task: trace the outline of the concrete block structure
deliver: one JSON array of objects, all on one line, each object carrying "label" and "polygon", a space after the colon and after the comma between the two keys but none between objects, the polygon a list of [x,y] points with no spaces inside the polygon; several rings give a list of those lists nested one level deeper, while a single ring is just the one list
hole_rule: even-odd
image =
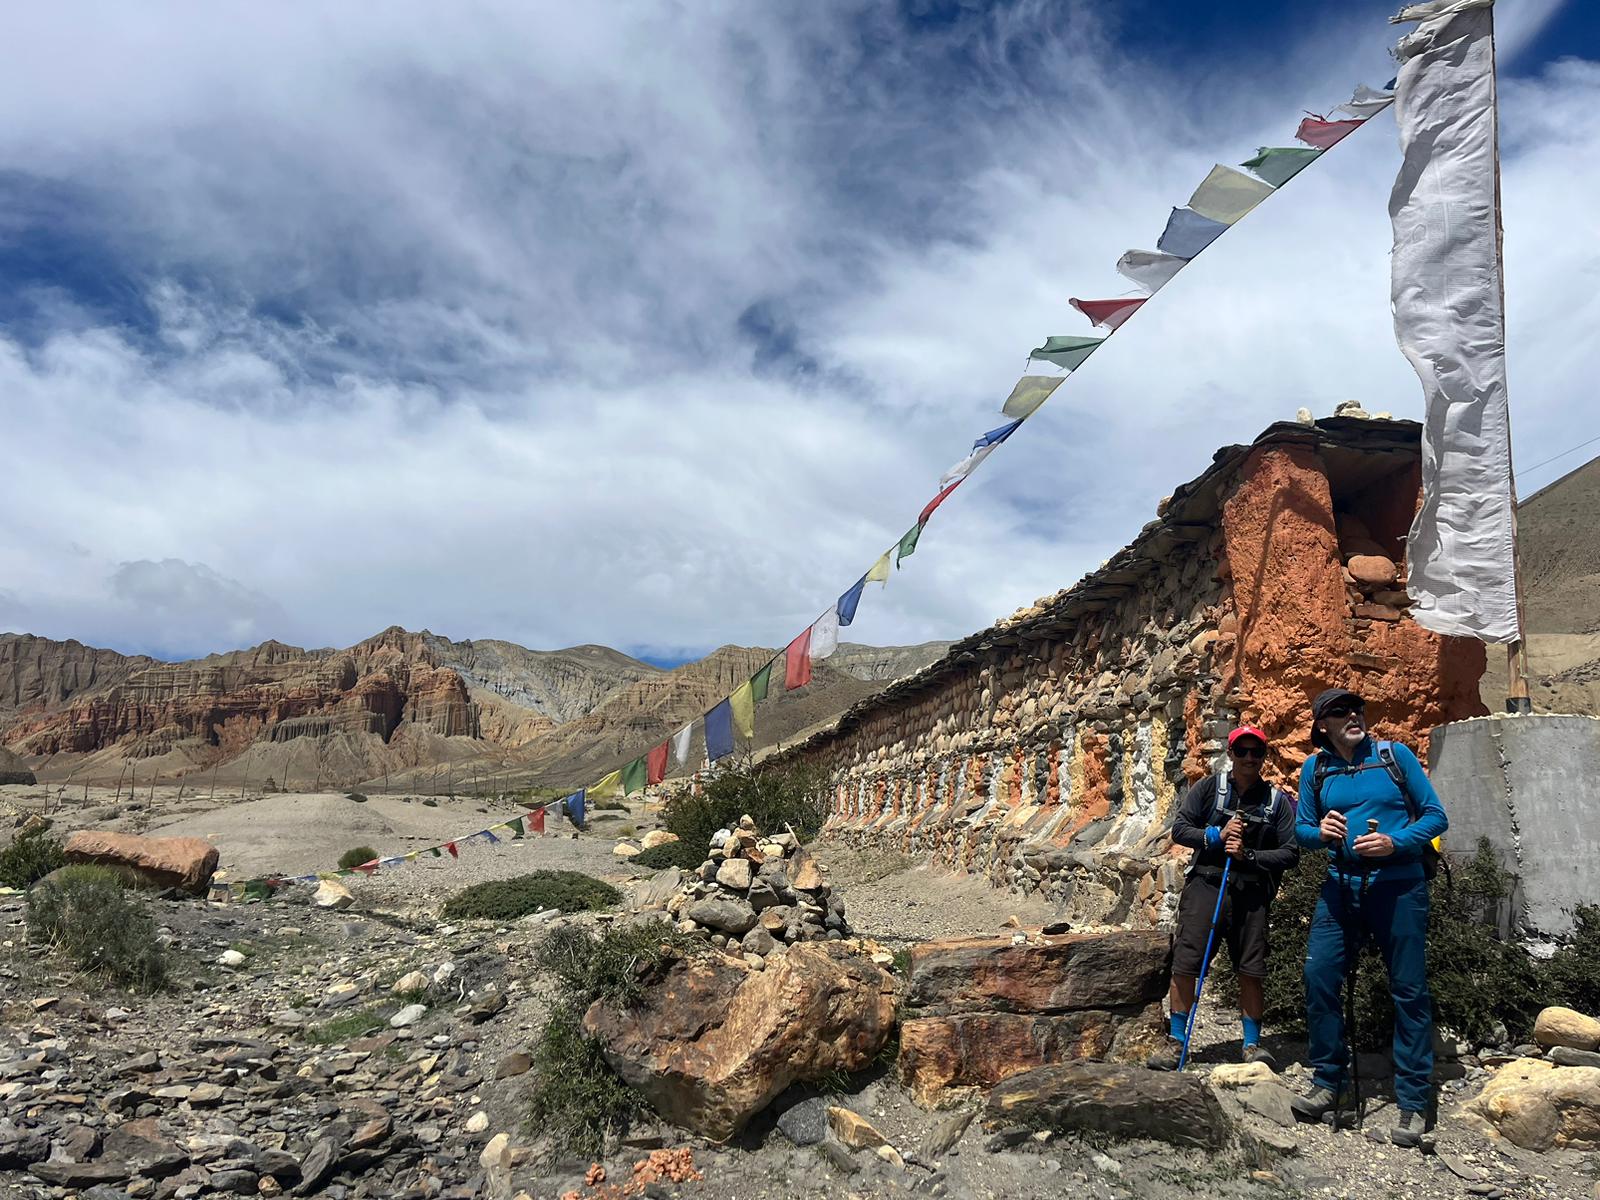
[{"label": "concrete block structure", "polygon": [[1275,423],[1248,445],[1225,447],[1201,475],[1177,488],[1132,543],[1079,583],[955,644],[943,658],[847,711],[834,726],[787,750],[776,760],[816,765],[831,779],[832,810],[826,836],[923,855],[1023,892],[1044,892],[1076,923],[1148,928],[1170,920],[1186,851],[1175,851],[1167,835],[1180,792],[1220,763],[1224,735],[1240,719],[1262,726],[1275,741],[1267,773],[1287,782],[1309,750],[1308,698],[1330,683],[1354,687],[1368,697],[1375,730],[1426,751],[1428,729],[1483,713],[1477,686],[1486,661],[1481,643],[1437,637],[1408,619],[1404,589],[1404,537],[1419,498],[1419,425],[1407,422],[1341,416],[1317,424]]}]

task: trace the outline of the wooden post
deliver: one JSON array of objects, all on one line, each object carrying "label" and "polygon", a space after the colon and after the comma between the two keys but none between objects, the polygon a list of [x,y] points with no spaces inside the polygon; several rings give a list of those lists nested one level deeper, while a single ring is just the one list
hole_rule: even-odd
[{"label": "wooden post", "polygon": [[[1511,462],[1510,414],[1508,402],[1507,417],[1507,458],[1512,540],[1513,580],[1519,638],[1507,645],[1508,683],[1505,710],[1512,714],[1528,714],[1533,711],[1528,682],[1528,665],[1525,636],[1525,621],[1517,523],[1517,492]],[[1501,178],[1498,125],[1498,86],[1493,11],[1489,11],[1490,34],[1491,80],[1494,88],[1493,109],[1493,156],[1497,275],[1501,306],[1502,338],[1505,325],[1505,302],[1503,249],[1504,233],[1501,202]]]}]

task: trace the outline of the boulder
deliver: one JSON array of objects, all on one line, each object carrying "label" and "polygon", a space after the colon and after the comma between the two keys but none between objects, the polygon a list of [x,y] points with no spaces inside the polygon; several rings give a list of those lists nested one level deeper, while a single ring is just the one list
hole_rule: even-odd
[{"label": "boulder", "polygon": [[750,862],[744,859],[727,859],[719,866],[715,878],[716,882],[723,887],[742,892],[748,890],[751,885],[752,875]]},{"label": "boulder", "polygon": [[1560,1067],[1541,1059],[1517,1059],[1500,1068],[1477,1097],[1466,1105],[1466,1112],[1484,1121],[1491,1132],[1524,1149],[1541,1152],[1561,1148],[1588,1150],[1600,1149],[1600,1067]]},{"label": "boulder", "polygon": [[[902,1023],[897,1069],[901,1083],[910,1091],[913,1101],[923,1108],[945,1107],[978,1089],[986,1089],[1014,1075],[1053,1063],[1110,1056],[1120,1025],[1128,1019],[1102,1009],[1063,1014],[969,1013],[927,1017],[907,1017]],[[1159,1012],[1154,1009],[1148,1023],[1160,1033]]]},{"label": "boulder", "polygon": [[784,872],[791,887],[800,891],[815,891],[825,886],[825,881],[820,866],[810,852],[801,848],[785,861]]},{"label": "boulder", "polygon": [[666,908],[677,894],[681,881],[681,871],[677,868],[666,868],[646,879],[634,883],[629,890],[629,906],[638,910],[652,910]]},{"label": "boulder", "polygon": [[726,933],[742,935],[755,925],[757,920],[755,912],[747,903],[727,897],[712,896],[696,901],[685,910],[685,916],[700,925]]},{"label": "boulder", "polygon": [[67,840],[64,849],[66,862],[110,866],[156,889],[176,887],[195,894],[204,894],[218,865],[219,853],[215,846],[199,838],[151,838],[93,830],[74,832]]},{"label": "boulder", "polygon": [[1097,1062],[1075,1062],[1042,1067],[1009,1078],[995,1087],[987,1100],[985,1118],[989,1127],[1018,1126],[1109,1135],[1120,1139],[1147,1138],[1208,1150],[1220,1149],[1230,1138],[1233,1130],[1217,1098],[1201,1075],[1151,1071],[1143,1067]]},{"label": "boulder", "polygon": [[663,1119],[720,1143],[732,1136],[791,1083],[865,1069],[883,1049],[895,1026],[896,985],[893,977],[839,943],[818,942],[793,947],[758,971],[726,956],[703,954],[673,960],[636,1005],[621,1011],[598,1000],[584,1016],[585,1030],[600,1041],[607,1062],[628,1085],[644,1096]]},{"label": "boulder", "polygon": [[1141,1008],[1166,994],[1171,944],[1168,934],[1157,931],[1124,931],[1107,933],[1042,936],[1015,945],[1010,936],[962,938],[923,943],[911,949],[906,1004],[927,1013],[984,1012],[1052,1013],[1088,1009]]},{"label": "boulder", "polygon": [[313,896],[313,903],[318,907],[338,911],[350,907],[354,902],[354,895],[341,883],[335,879],[321,879]]},{"label": "boulder", "polygon": [[614,846],[612,853],[617,857],[632,858],[642,852],[642,847],[638,845],[625,842],[620,842]]},{"label": "boulder", "polygon": [[1600,1047],[1600,1020],[1565,1007],[1551,1006],[1542,1010],[1537,1017],[1534,1029],[1534,1039],[1543,1047],[1566,1046],[1580,1050],[1594,1050]]},{"label": "boulder", "polygon": [[1396,563],[1386,556],[1379,554],[1354,554],[1345,565],[1357,583],[1368,589],[1389,588],[1398,580],[1399,572]]},{"label": "boulder", "polygon": [[641,839],[642,849],[649,850],[662,845],[679,841],[679,836],[666,830],[657,829],[645,833]]}]

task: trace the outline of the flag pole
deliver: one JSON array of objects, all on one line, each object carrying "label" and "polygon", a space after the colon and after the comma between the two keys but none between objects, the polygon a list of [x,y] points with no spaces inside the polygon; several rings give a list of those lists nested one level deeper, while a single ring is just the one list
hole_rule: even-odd
[{"label": "flag pole", "polygon": [[[1517,639],[1507,644],[1508,681],[1505,711],[1511,714],[1527,714],[1532,712],[1526,643],[1526,628],[1518,532],[1517,495],[1512,456],[1510,429],[1510,408],[1507,404],[1507,457],[1512,553],[1512,569],[1517,621]],[[1488,13],[1492,88],[1494,199],[1497,279],[1501,304],[1502,340],[1506,323],[1503,251],[1504,236],[1501,197],[1497,54],[1494,36],[1493,6]]]}]

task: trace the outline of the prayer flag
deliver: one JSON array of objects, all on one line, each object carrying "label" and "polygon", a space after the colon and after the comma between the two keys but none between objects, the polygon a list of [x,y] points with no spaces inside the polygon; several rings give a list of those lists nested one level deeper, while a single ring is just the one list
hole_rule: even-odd
[{"label": "prayer flag", "polygon": [[1325,150],[1337,143],[1362,124],[1360,120],[1351,119],[1330,121],[1318,115],[1311,115],[1303,119],[1296,132],[1296,138],[1310,146]]},{"label": "prayer flag", "polygon": [[865,577],[863,581],[874,581],[886,584],[890,570],[890,552],[885,552],[874,564]]},{"label": "prayer flag", "polygon": [[653,786],[662,782],[667,770],[670,744],[665,741],[649,751],[646,759],[647,767],[647,775],[646,780],[647,786]]},{"label": "prayer flag", "polygon": [[1038,409],[1060,384],[1066,376],[1045,376],[1025,375],[1017,383],[1002,408],[1003,414],[1016,420],[1025,419]]},{"label": "prayer flag", "polygon": [[1400,65],[1396,91],[1396,118],[1403,159],[1389,202],[1393,231],[1391,296],[1397,342],[1421,380],[1426,399],[1422,436],[1422,500],[1407,538],[1408,587],[1416,623],[1437,633],[1505,643],[1521,638],[1515,581],[1514,525],[1498,218],[1497,119],[1491,6],[1458,3],[1407,6],[1396,19],[1421,21],[1395,48]]},{"label": "prayer flag", "polygon": [[903,559],[913,554],[920,536],[923,526],[919,524],[914,526],[903,535],[897,548],[896,561],[895,559],[897,569]]},{"label": "prayer flag", "polygon": [[1227,229],[1227,225],[1203,216],[1187,208],[1174,208],[1164,231],[1157,243],[1159,251],[1187,260],[1194,258]]},{"label": "prayer flag", "polygon": [[734,730],[739,736],[749,739],[754,738],[754,702],[752,684],[748,680],[736,688],[729,698],[729,702]]},{"label": "prayer flag", "polygon": [[441,847],[435,846],[427,849],[426,853],[435,858],[442,858]]},{"label": "prayer flag", "polygon": [[1116,269],[1124,277],[1153,293],[1159,290],[1176,275],[1189,260],[1169,254],[1139,250],[1128,250],[1117,260]]},{"label": "prayer flag", "polygon": [[486,829],[475,835],[485,839],[493,844],[498,844],[499,840],[494,834],[491,829]]},{"label": "prayer flag", "polygon": [[924,508],[919,515],[918,525],[926,524],[932,514],[955,489],[963,482],[959,480],[941,490]]},{"label": "prayer flag", "polygon": [[810,626],[787,645],[786,652],[785,686],[786,690],[793,690],[807,685],[811,680],[810,641],[812,631]]},{"label": "prayer flag", "polygon": [[647,771],[646,759],[642,756],[627,763],[621,770],[623,791],[625,795],[630,795],[646,787]]},{"label": "prayer flag", "polygon": [[[944,488],[951,483],[965,478],[986,458],[993,448],[1008,439],[1022,423],[1018,420],[984,434],[974,441],[972,450],[967,457],[947,470],[940,480],[940,487]],[[910,550],[906,550],[902,556],[910,555]]]},{"label": "prayer flag", "polygon": [[772,669],[776,660],[774,659],[762,667],[751,679],[751,683],[753,699],[757,702],[765,701],[769,694]]},{"label": "prayer flag", "polygon": [[1103,341],[1103,338],[1090,338],[1058,335],[1048,336],[1044,344],[1030,352],[1030,360],[1048,361],[1059,367],[1069,371],[1075,369],[1083,363]]},{"label": "prayer flag", "polygon": [[524,818],[520,816],[505,823],[506,827],[510,829],[514,837],[521,838],[525,835],[524,822]]},{"label": "prayer flag", "polygon": [[725,699],[705,714],[704,719],[708,760],[714,762],[733,753],[734,743],[732,724],[732,712],[730,702]]},{"label": "prayer flag", "polygon": [[847,626],[852,623],[867,580],[865,575],[845,593],[839,599],[836,606],[839,613],[841,626]]},{"label": "prayer flag", "polygon": [[545,830],[546,816],[546,809],[542,807],[529,814],[529,829],[533,832],[543,834]]},{"label": "prayer flag", "polygon": [[1339,106],[1337,111],[1346,113],[1355,118],[1363,120],[1368,119],[1395,101],[1393,89],[1376,90],[1362,84],[1356,86],[1352,99]]},{"label": "prayer flag", "polygon": [[444,844],[444,848],[448,851],[452,858],[458,858],[459,856],[456,841],[450,841]]},{"label": "prayer flag", "polygon": [[1233,168],[1219,164],[1214,167],[1192,195],[1188,207],[1203,216],[1230,225],[1239,220],[1274,191],[1272,186],[1253,176]]},{"label": "prayer flag", "polygon": [[590,788],[589,793],[599,797],[604,797],[620,793],[622,786],[622,773],[620,769],[608,774]]},{"label": "prayer flag", "polygon": [[813,662],[827,658],[834,653],[838,645],[839,621],[836,607],[830,607],[810,628],[809,655]]},{"label": "prayer flag", "polygon": [[688,760],[693,728],[693,722],[689,722],[678,731],[672,739],[672,746],[674,759],[677,765],[685,765]]},{"label": "prayer flag", "polygon": [[1115,330],[1140,308],[1149,297],[1133,297],[1120,299],[1095,301],[1070,298],[1069,304],[1082,313],[1095,325]]},{"label": "prayer flag", "polygon": [[1321,155],[1322,151],[1314,148],[1296,147],[1261,147],[1255,157],[1246,161],[1241,165],[1251,170],[1272,186],[1280,187]]},{"label": "prayer flag", "polygon": [[580,827],[584,825],[586,817],[586,789],[580,789],[565,798],[562,802],[563,808],[571,822],[575,825]]},{"label": "prayer flag", "polygon": [[390,868],[400,865],[404,861],[402,856],[390,856],[379,860],[379,865],[383,867]]}]

